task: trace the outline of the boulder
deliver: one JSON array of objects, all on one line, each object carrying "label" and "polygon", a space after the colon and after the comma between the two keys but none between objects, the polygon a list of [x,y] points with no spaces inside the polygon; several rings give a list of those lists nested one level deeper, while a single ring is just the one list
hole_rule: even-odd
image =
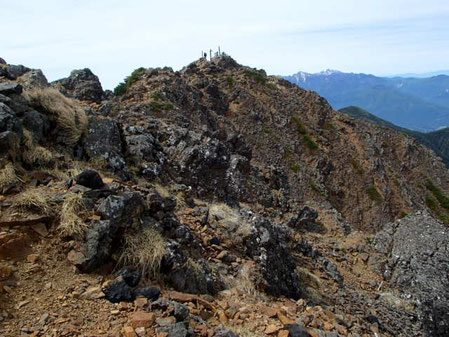
[{"label": "boulder", "polygon": [[161,272],[166,275],[167,281],[172,285],[175,290],[186,293],[197,294],[214,294],[223,289],[224,286],[221,280],[216,278],[208,267],[206,262],[201,260],[195,262],[195,264],[187,263],[188,259],[182,250],[178,242],[171,240],[167,240],[166,245],[167,253],[162,260],[161,267]]},{"label": "boulder", "polygon": [[110,283],[104,291],[105,297],[106,299],[113,303],[126,302],[130,302],[134,301],[135,297],[131,287],[122,279],[124,278],[118,278]]},{"label": "boulder", "polygon": [[123,173],[126,169],[125,161],[122,152],[122,140],[118,123],[112,119],[108,118],[100,119],[96,117],[92,117],[89,121],[88,131],[87,134],[83,140],[83,146],[87,154],[91,158],[102,157],[107,161],[110,168],[117,173]]},{"label": "boulder", "polygon": [[315,222],[318,216],[318,212],[314,209],[308,206],[303,206],[300,210],[297,216],[291,217],[288,222],[288,225],[291,227],[299,230],[316,232],[320,230],[320,226]]},{"label": "boulder", "polygon": [[100,189],[104,187],[105,185],[100,175],[97,171],[93,170],[85,170],[75,177],[75,179],[76,183],[83,186],[87,187],[91,189]]},{"label": "boulder", "polygon": [[187,328],[187,323],[185,322],[179,322],[164,327],[158,328],[157,327],[156,332],[158,335],[162,333],[166,333],[167,335],[165,336],[170,337],[183,337],[192,336],[193,332],[188,329]]},{"label": "boulder", "polygon": [[0,57],[0,64],[5,65],[7,64],[5,60],[4,59]]},{"label": "boulder", "polygon": [[11,154],[10,151],[13,151],[19,147],[19,139],[16,133],[9,131],[5,131],[0,133],[0,156],[2,156],[6,154]]},{"label": "boulder", "polygon": [[28,90],[39,88],[41,89],[46,88],[49,86],[47,79],[43,73],[40,69],[35,69],[25,73],[17,79],[24,88]]},{"label": "boulder", "polygon": [[148,286],[138,286],[133,290],[135,297],[139,296],[144,297],[152,301],[156,300],[160,297],[161,293],[160,290],[154,287]]},{"label": "boulder", "polygon": [[287,325],[283,328],[288,331],[289,331],[289,337],[311,337],[311,335],[307,332],[306,328],[298,324],[290,324],[292,325]]},{"label": "boulder", "polygon": [[8,131],[12,131],[20,135],[21,137],[22,131],[22,125],[21,121],[17,118],[15,113],[10,107],[3,103],[0,103],[0,132]]},{"label": "boulder", "polygon": [[302,296],[301,286],[296,271],[296,264],[288,246],[289,235],[283,227],[272,225],[270,221],[247,210],[242,210],[240,213],[250,227],[250,233],[243,237],[243,242],[246,254],[258,262],[264,278],[264,284],[261,285],[268,294],[278,297],[283,295],[290,298],[298,299]]},{"label": "boulder", "polygon": [[7,67],[7,77],[12,80],[16,80],[17,78],[30,71],[31,69],[22,65],[13,65],[9,64]]},{"label": "boulder", "polygon": [[63,93],[70,97],[72,97],[81,100],[98,103],[102,101],[104,94],[101,84],[97,76],[93,74],[90,69],[85,68],[80,70],[73,70],[68,78],[66,78],[53,82],[53,85],[61,86]]},{"label": "boulder", "polygon": [[3,82],[5,83],[0,83],[0,94],[8,96],[14,94],[21,94],[23,89],[21,85],[15,82]]},{"label": "boulder", "polygon": [[141,278],[141,272],[128,266],[125,266],[113,275],[117,278],[122,277],[126,284],[127,284],[131,287],[136,287],[138,284]]},{"label": "boulder", "polygon": [[402,291],[406,297],[410,297],[422,303],[420,307],[423,315],[424,327],[431,336],[449,336],[449,330],[449,304],[449,280],[447,276],[449,268],[449,241],[447,240],[448,228],[425,211],[419,211],[387,225],[376,235],[373,241],[373,245],[376,250],[384,255],[387,261],[382,267],[384,278],[397,285]]},{"label": "boulder", "polygon": [[22,119],[23,126],[30,131],[31,131],[36,142],[39,142],[50,129],[50,123],[47,117],[34,110],[26,111],[23,116]]}]

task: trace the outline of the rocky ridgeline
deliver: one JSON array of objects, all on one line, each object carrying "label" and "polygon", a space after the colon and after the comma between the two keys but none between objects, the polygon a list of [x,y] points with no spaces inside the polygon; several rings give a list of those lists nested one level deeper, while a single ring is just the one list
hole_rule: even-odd
[{"label": "rocky ridgeline", "polygon": [[88,69],[73,71],[68,78],[48,83],[41,71],[8,64],[0,59],[0,181],[1,195],[0,240],[0,334],[7,336],[25,335],[84,336],[240,336],[446,336],[449,330],[447,279],[448,259],[447,226],[435,218],[445,220],[446,198],[443,192],[449,187],[449,175],[441,159],[406,135],[360,122],[333,111],[324,99],[283,80],[238,64],[226,55],[209,61],[198,60],[176,73],[169,68],[141,69],[128,78],[121,96],[103,90],[97,77]]}]

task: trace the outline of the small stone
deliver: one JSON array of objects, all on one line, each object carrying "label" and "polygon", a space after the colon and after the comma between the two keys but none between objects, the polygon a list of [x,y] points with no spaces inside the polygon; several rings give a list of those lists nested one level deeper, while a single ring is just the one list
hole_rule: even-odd
[{"label": "small stone", "polygon": [[263,306],[262,309],[268,317],[272,318],[276,316],[278,311],[277,309],[271,307]]},{"label": "small stone", "polygon": [[188,302],[192,302],[197,298],[195,297],[197,296],[193,295],[174,291],[169,293],[169,298],[172,300],[183,303]]},{"label": "small stone", "polygon": [[228,255],[228,253],[225,249],[224,251],[220,252],[217,256],[216,258],[221,260]]},{"label": "small stone", "polygon": [[17,306],[18,310],[19,309],[24,306],[28,304],[29,302],[30,304],[30,300],[26,300],[19,302]]},{"label": "small stone", "polygon": [[137,336],[134,330],[131,326],[125,326],[123,329],[123,333],[125,337],[137,337]]},{"label": "small stone", "polygon": [[173,324],[176,323],[176,318],[172,316],[168,316],[170,317],[165,317],[157,318],[156,321],[157,324],[162,327],[164,326],[168,326]]},{"label": "small stone", "polygon": [[12,274],[12,268],[10,266],[6,265],[0,265],[0,280],[5,280],[9,278]]},{"label": "small stone", "polygon": [[139,308],[142,308],[146,306],[147,304],[148,306],[148,299],[143,297],[138,297],[134,302],[135,306]]},{"label": "small stone", "polygon": [[134,328],[142,327],[147,328],[151,326],[154,323],[155,319],[155,315],[154,313],[150,313],[139,311],[135,312],[134,312],[131,319],[131,323]]},{"label": "small stone", "polygon": [[288,337],[289,335],[289,331],[287,330],[280,330],[278,334],[278,337]]},{"label": "small stone", "polygon": [[82,294],[81,294],[80,298],[84,299],[93,300],[99,299],[105,297],[105,295],[101,289],[101,287],[90,287]]},{"label": "small stone", "polygon": [[294,320],[290,319],[286,316],[280,312],[278,310],[277,315],[278,317],[281,322],[284,326],[287,325],[293,325],[297,323]]},{"label": "small stone", "polygon": [[140,327],[135,329],[135,333],[140,337],[146,336],[145,335],[146,329],[144,327]]},{"label": "small stone", "polygon": [[27,261],[30,263],[36,263],[39,259],[39,255],[37,254],[31,254],[27,256]]},{"label": "small stone", "polygon": [[280,329],[280,328],[273,324],[266,326],[265,333],[268,334],[273,334],[279,331]]},{"label": "small stone", "polygon": [[31,225],[32,230],[33,230],[40,235],[40,236],[45,237],[48,235],[48,231],[46,225],[43,223],[36,223],[38,224]]},{"label": "small stone", "polygon": [[45,325],[45,324],[49,317],[49,314],[48,313],[44,313],[40,318],[39,322],[41,325]]},{"label": "small stone", "polygon": [[219,320],[222,324],[226,324],[228,321],[228,319],[224,311],[222,310],[218,310],[217,312]]}]

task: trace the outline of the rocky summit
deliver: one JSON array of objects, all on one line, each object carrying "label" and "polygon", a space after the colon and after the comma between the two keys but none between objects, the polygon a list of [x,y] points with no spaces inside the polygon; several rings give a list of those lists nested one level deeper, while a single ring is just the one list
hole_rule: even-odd
[{"label": "rocky summit", "polygon": [[267,336],[289,337],[449,336],[448,232],[449,214],[449,173],[439,156],[406,134],[357,120],[332,109],[323,97],[265,72],[240,65],[229,56],[218,56],[211,60],[201,59],[176,72],[169,68],[138,68],[113,91],[104,91],[97,76],[88,69],[74,70],[68,78],[49,83],[41,71],[0,61],[0,336],[113,336],[201,337]]}]

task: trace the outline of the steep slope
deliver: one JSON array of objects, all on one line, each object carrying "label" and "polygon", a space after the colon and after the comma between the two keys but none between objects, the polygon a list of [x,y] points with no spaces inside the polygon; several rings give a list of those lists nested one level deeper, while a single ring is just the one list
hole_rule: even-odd
[{"label": "steep slope", "polygon": [[327,99],[336,110],[349,106],[359,106],[381,118],[400,126],[419,131],[431,131],[448,125],[449,107],[449,76],[442,75],[429,78],[385,78],[362,74],[344,73],[336,71],[329,71],[315,74],[301,73],[284,77],[289,81],[309,90],[314,90]]},{"label": "steep slope", "polygon": [[400,132],[407,133],[434,151],[437,155],[441,157],[446,164],[446,166],[449,166],[449,128],[445,128],[440,130],[426,133],[423,133],[399,127],[391,123],[377,117],[365,110],[354,106],[344,108],[339,110],[339,111],[352,117],[361,120],[381,126],[390,128]]},{"label": "steep slope", "polygon": [[[444,229],[448,220],[449,173],[440,159],[409,136],[351,118],[332,109],[323,97],[259,70],[242,66],[228,56],[221,56],[209,61],[200,59],[176,73],[171,68],[139,69],[126,79],[116,96],[103,92],[96,76],[86,69],[54,83],[30,81],[38,71],[5,64],[2,68],[4,78],[0,78],[0,141],[1,168],[0,259],[1,333],[11,337],[23,333],[36,335],[173,336],[235,337],[234,331],[241,335],[318,336],[444,336],[448,330],[446,280],[435,264],[446,264],[448,252],[438,246],[447,239]],[[425,243],[416,255],[401,244],[402,231],[410,231],[413,246]],[[414,269],[427,275],[412,274],[395,264],[395,260],[414,263]],[[401,275],[420,286],[420,293],[411,293]],[[435,283],[442,285],[429,292],[427,287]],[[391,240],[381,239],[391,233]]]},{"label": "steep slope", "polygon": [[[168,69],[147,71],[141,77],[120,100],[120,108],[134,109],[197,130],[203,130],[224,140],[237,134],[252,151],[250,174],[261,172],[268,175],[265,180],[275,173],[263,172],[270,167],[282,177],[280,191],[261,193],[262,186],[247,185],[245,190],[240,191],[239,201],[262,203],[266,207],[281,207],[285,212],[294,208],[294,203],[312,200],[327,203],[337,208],[354,227],[373,230],[385,222],[393,219],[410,210],[424,207],[424,194],[419,187],[427,177],[446,188],[447,184],[447,171],[443,164],[436,159],[429,150],[408,137],[388,130],[376,128],[364,123],[358,123],[332,110],[325,100],[316,94],[299,88],[277,78],[267,77],[264,73],[221,60],[219,64],[198,62],[191,65],[179,73],[174,73]],[[155,95],[174,105],[172,110],[154,111]],[[377,190],[381,197],[373,200],[369,190]]]}]

